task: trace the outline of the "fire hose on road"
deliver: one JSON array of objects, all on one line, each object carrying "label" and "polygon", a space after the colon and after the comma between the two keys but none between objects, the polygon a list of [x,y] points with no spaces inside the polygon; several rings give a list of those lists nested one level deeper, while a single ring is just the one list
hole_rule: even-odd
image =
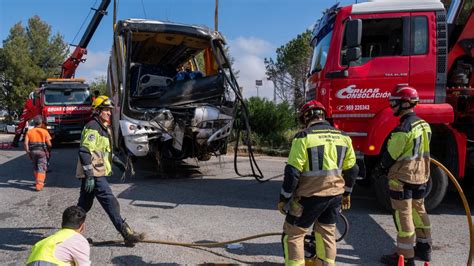
[{"label": "fire hose on road", "polygon": [[[221,242],[205,243],[188,243],[178,242],[159,240],[150,240],[146,239],[139,242],[143,243],[160,244],[169,245],[189,247],[215,247],[224,246],[228,244],[242,242],[248,240],[272,236],[281,236],[282,232],[273,232],[269,233],[266,233],[254,235],[238,239]],[[474,242],[474,238],[472,224],[472,219],[470,209],[467,200],[461,187],[452,173],[443,165],[438,161],[432,158],[431,157],[431,162],[435,164],[447,174],[455,186],[461,198],[466,213],[468,224],[469,229],[470,241],[469,252],[467,265],[472,265],[472,259]],[[123,243],[123,240],[99,241],[94,241],[89,238],[88,240],[92,245],[97,246],[110,245]]]},{"label": "fire hose on road", "polygon": [[438,166],[441,169],[447,174],[455,186],[460,196],[463,203],[463,206],[465,210],[467,218],[469,231],[470,241],[468,260],[467,265],[472,265],[472,258],[473,252],[474,238],[472,224],[472,219],[470,210],[469,205],[461,187],[452,173],[443,165],[438,161],[432,158],[431,157],[431,162]]},{"label": "fire hose on road", "polygon": [[[144,243],[161,244],[178,246],[191,247],[217,247],[222,246],[233,243],[242,242],[248,240],[265,237],[274,236],[281,236],[282,232],[275,232],[271,233],[265,233],[246,237],[242,238],[223,242],[201,243],[186,243],[169,241],[159,240],[141,240],[140,243]],[[97,246],[106,245],[119,244],[125,242],[122,240],[103,241],[97,242],[89,238],[88,240],[92,245]]]}]

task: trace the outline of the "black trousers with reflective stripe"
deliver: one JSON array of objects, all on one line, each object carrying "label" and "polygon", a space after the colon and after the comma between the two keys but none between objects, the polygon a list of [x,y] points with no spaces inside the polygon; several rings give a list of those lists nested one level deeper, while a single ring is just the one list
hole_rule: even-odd
[{"label": "black trousers with reflective stripe", "polygon": [[300,217],[296,217],[291,215],[287,215],[286,220],[289,224],[295,225],[302,228],[308,228],[312,226],[316,220],[321,223],[326,224],[336,224],[339,213],[341,207],[342,195],[336,195],[338,196],[320,197],[316,196],[308,197],[302,197],[299,201],[303,208],[303,212]]},{"label": "black trousers with reflective stripe", "polygon": [[94,198],[97,198],[102,207],[106,212],[118,232],[122,231],[124,221],[120,213],[120,208],[119,203],[115,196],[114,196],[106,178],[107,177],[95,177],[95,185],[93,191],[89,193],[85,191],[85,183],[86,179],[84,177],[82,180],[80,192],[80,196],[77,205],[83,208],[87,212],[91,209],[93,204]]}]

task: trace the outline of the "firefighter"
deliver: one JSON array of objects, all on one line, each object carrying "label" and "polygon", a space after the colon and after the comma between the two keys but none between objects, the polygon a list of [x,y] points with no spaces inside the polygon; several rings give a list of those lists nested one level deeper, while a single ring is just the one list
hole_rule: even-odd
[{"label": "firefighter", "polygon": [[19,145],[20,138],[27,123],[30,120],[41,113],[41,109],[40,96],[42,89],[41,87],[37,87],[34,91],[30,93],[26,102],[25,102],[21,117],[20,116],[20,121],[16,127],[15,134],[12,144],[13,147],[18,147]]},{"label": "firefighter", "polygon": [[25,138],[24,144],[24,148],[29,157],[32,161],[34,166],[34,170],[35,184],[36,191],[40,191],[43,189],[46,176],[47,168],[48,164],[49,150],[52,146],[51,141],[51,137],[48,131],[44,128],[42,118],[39,114],[33,120],[35,127],[27,132]]},{"label": "firefighter", "polygon": [[[431,261],[431,224],[424,205],[424,197],[430,169],[430,147],[431,130],[428,123],[416,116],[413,109],[419,101],[418,93],[414,88],[407,86],[402,86],[395,89],[389,99],[390,104],[393,114],[400,118],[400,123],[391,133],[386,150],[382,155],[381,163],[374,169],[375,173],[388,173],[389,192],[395,224],[397,231],[397,249],[394,254],[382,256],[381,261],[388,265],[397,265],[399,255],[404,255],[405,265],[414,265],[414,256],[424,261]],[[377,174],[380,176],[385,174]],[[415,241],[416,245],[414,250]]]},{"label": "firefighter", "polygon": [[336,221],[339,214],[342,201],[342,209],[350,209],[350,197],[358,172],[355,155],[350,138],[341,131],[331,126],[325,119],[326,112],[324,106],[319,102],[312,100],[303,105],[299,112],[299,120],[306,128],[297,134],[293,140],[287,164],[284,171],[284,180],[282,185],[278,207],[279,211],[286,216],[283,228],[282,242],[285,260],[285,265],[305,265],[304,248],[304,238],[310,227],[315,224],[313,228],[316,241],[316,265],[334,265],[336,256],[336,241],[335,237]]},{"label": "firefighter", "polygon": [[119,202],[113,194],[105,176],[111,176],[111,163],[117,161],[112,152],[110,127],[111,115],[111,111],[113,104],[107,96],[99,96],[92,102],[93,114],[93,118],[84,128],[82,132],[77,171],[77,175],[81,180],[80,196],[77,205],[83,208],[88,212],[91,208],[95,197],[99,201],[117,230],[123,236],[126,246],[132,247],[138,242],[143,239],[143,234],[135,233],[125,221],[120,214],[120,209]]},{"label": "firefighter", "polygon": [[62,217],[62,228],[52,235],[38,242],[33,246],[32,251],[27,261],[27,266],[52,265],[77,265],[86,266],[91,265],[90,256],[90,247],[88,242],[81,233],[82,233],[85,227],[86,212],[81,207],[75,206],[71,206],[64,211]]}]

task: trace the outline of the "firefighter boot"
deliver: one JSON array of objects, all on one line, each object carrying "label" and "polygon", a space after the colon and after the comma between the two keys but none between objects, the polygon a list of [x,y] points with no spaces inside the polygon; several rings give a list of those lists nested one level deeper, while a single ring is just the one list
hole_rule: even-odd
[{"label": "firefighter boot", "polygon": [[12,147],[18,147],[19,145],[19,140],[21,136],[21,134],[15,134],[14,138],[11,144]]},{"label": "firefighter boot", "polygon": [[126,222],[125,221],[122,227],[121,235],[123,236],[125,244],[125,246],[130,247],[134,247],[136,243],[137,243],[144,239],[144,234],[142,233],[139,234],[139,233],[134,232]]},{"label": "firefighter boot", "polygon": [[431,246],[429,243],[425,243],[417,242],[415,248],[414,247],[415,253],[415,258],[417,258],[423,261],[428,261],[428,263],[431,259],[431,253],[432,251]]},{"label": "firefighter boot", "polygon": [[[397,266],[399,261],[399,255],[396,253],[388,255],[386,255],[382,256],[380,261],[384,264],[390,266]],[[402,265],[409,266],[415,266],[414,258],[404,258],[404,264]]]}]

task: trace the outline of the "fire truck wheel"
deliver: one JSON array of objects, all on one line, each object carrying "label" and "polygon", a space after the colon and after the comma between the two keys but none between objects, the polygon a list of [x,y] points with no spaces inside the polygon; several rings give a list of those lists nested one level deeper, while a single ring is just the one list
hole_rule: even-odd
[{"label": "fire truck wheel", "polygon": [[448,178],[446,173],[441,169],[437,166],[431,162],[430,167],[430,178],[427,184],[427,188],[425,198],[425,208],[429,211],[434,209],[440,204],[444,197],[446,193],[448,185]]},{"label": "fire truck wheel", "polygon": [[374,178],[373,181],[373,187],[377,201],[378,201],[379,206],[385,210],[390,211],[392,210],[391,205],[389,194],[388,179],[386,175],[383,175],[378,178]]},{"label": "fire truck wheel", "polygon": [[[425,199],[425,207],[428,212],[434,209],[440,204],[446,193],[448,184],[448,178],[446,173],[436,165],[432,163],[430,166],[430,178],[427,184]],[[377,179],[373,179],[373,187],[375,192],[376,198],[380,206],[384,209],[388,211],[392,210],[389,196],[388,181],[385,175]]]}]

